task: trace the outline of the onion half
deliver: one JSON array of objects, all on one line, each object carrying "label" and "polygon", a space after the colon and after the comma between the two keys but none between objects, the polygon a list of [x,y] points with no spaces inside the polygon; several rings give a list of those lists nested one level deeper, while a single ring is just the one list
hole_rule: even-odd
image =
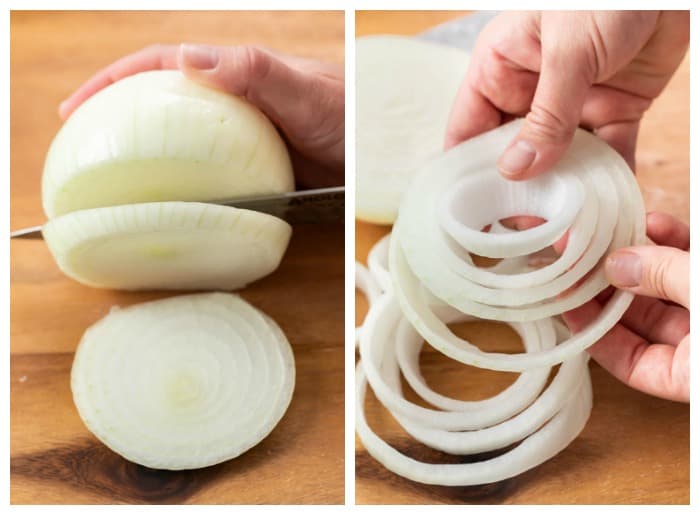
[{"label": "onion half", "polygon": [[180,71],[148,71],[122,79],[95,94],[83,103],[64,124],[52,142],[46,158],[42,180],[42,195],[44,210],[48,218],[76,210],[129,203],[178,200],[196,200],[205,201],[294,191],[294,181],[290,159],[284,143],[271,122],[255,107],[245,100],[198,84],[185,78]]}]

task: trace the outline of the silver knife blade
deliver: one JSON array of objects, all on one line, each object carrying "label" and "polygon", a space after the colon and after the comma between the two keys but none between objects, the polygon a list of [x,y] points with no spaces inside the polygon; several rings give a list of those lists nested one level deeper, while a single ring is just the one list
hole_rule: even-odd
[{"label": "silver knife blade", "polygon": [[[304,224],[338,222],[344,221],[345,187],[335,187],[298,191],[276,195],[218,200],[207,202],[212,204],[223,205],[266,213],[283,219],[292,225]],[[43,237],[41,232],[42,226],[35,226],[10,232],[10,238],[31,239],[39,239]]]}]

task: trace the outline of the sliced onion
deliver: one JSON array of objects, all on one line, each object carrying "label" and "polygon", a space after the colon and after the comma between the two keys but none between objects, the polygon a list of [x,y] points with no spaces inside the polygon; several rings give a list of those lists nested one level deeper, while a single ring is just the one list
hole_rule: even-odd
[{"label": "sliced onion", "polygon": [[[533,400],[543,388],[549,373],[548,368],[531,370],[524,373],[500,396],[495,401],[472,403],[463,406],[461,411],[441,411],[424,408],[406,400],[395,392],[382,376],[381,369],[384,349],[388,346],[394,349],[397,327],[401,319],[401,312],[398,304],[393,296],[389,294],[379,299],[369,312],[365,320],[359,348],[365,372],[376,395],[387,408],[396,413],[414,420],[430,419],[431,426],[451,430],[469,430],[483,427],[503,421]],[[526,325],[514,324],[513,327],[521,336],[526,349],[530,351],[555,346],[555,334],[552,326],[530,324]]]},{"label": "sliced onion", "polygon": [[362,292],[367,298],[369,304],[372,305],[379,297],[382,293],[383,289],[378,283],[368,269],[359,263],[356,262],[355,267],[355,276],[356,288]]},{"label": "sliced onion", "polygon": [[383,291],[387,291],[391,290],[391,276],[388,267],[388,253],[389,247],[390,233],[382,238],[373,246],[368,255],[367,262],[369,270],[372,276]]},{"label": "sliced onion", "polygon": [[589,416],[592,405],[592,390],[588,374],[584,374],[584,380],[575,397],[575,402],[570,402],[540,429],[526,438],[515,448],[495,458],[475,463],[461,464],[427,464],[408,457],[393,448],[372,431],[367,422],[364,411],[364,405],[367,383],[363,368],[363,364],[359,362],[356,372],[356,431],[368,452],[388,469],[406,478],[426,484],[450,486],[462,486],[482,484],[499,481],[517,475],[538,465],[554,456],[565,448],[582,430]]},{"label": "sliced onion", "polygon": [[205,467],[236,457],[258,443],[270,433],[284,414],[290,402],[294,386],[294,358],[288,341],[273,320],[235,295],[218,293],[173,297],[113,311],[86,331],[77,350],[71,373],[71,387],[78,412],[90,431],[107,446],[130,461],[152,468],[175,470]]},{"label": "sliced onion", "polygon": [[[548,266],[522,274],[504,274],[499,289],[478,283],[478,278],[486,274],[497,276],[497,272],[477,268],[466,256],[473,249],[467,248],[458,253],[444,241],[451,236],[445,234],[439,220],[445,213],[436,208],[439,201],[463,177],[481,173],[490,167],[493,175],[497,174],[495,163],[501,151],[519,129],[521,121],[516,121],[464,143],[425,167],[412,183],[404,198],[400,216],[392,234],[390,265],[396,295],[407,317],[426,340],[448,356],[468,364],[509,371],[519,371],[553,365],[571,357],[594,343],[616,323],[630,304],[633,294],[617,291],[596,321],[565,342],[550,350],[517,355],[484,353],[455,337],[428,306],[421,291],[424,286],[436,297],[464,313],[491,320],[514,321],[530,321],[556,315],[575,308],[591,299],[607,286],[602,263],[607,253],[620,247],[643,243],[645,239],[645,216],[640,192],[633,175],[622,158],[596,137],[579,130],[568,152],[550,174],[564,177],[573,175],[581,179],[586,195],[578,216],[569,229],[569,249],[582,250],[581,256],[571,252],[563,267],[561,261],[566,255]],[[518,285],[518,276],[538,277],[537,284]],[[497,216],[512,216],[513,212],[508,206],[492,212]],[[497,246],[498,238],[509,236],[478,233]],[[540,248],[551,238],[541,239],[535,230],[534,235]],[[563,293],[587,273],[583,282],[570,292]],[[538,206],[522,214],[537,214]],[[588,241],[582,239],[582,233],[591,233]],[[595,231],[590,232],[590,225],[593,218]],[[465,277],[464,270],[469,270],[471,277]],[[475,227],[487,220],[480,219]]]},{"label": "sliced onion", "polygon": [[[377,300],[382,293],[382,289],[369,270],[360,263],[356,262],[355,267],[355,287],[365,295],[370,306]],[[362,333],[363,328],[361,324],[355,328],[355,343],[358,344]]]},{"label": "sliced onion", "polygon": [[[388,263],[392,288],[370,307],[360,339],[360,362],[357,369],[357,433],[369,453],[389,469],[414,481],[448,486],[481,484],[509,478],[545,461],[566,447],[584,427],[593,403],[586,350],[618,322],[634,296],[617,290],[594,321],[573,336],[556,317],[566,311],[582,305],[607,286],[602,263],[612,250],[645,242],[645,212],[637,183],[623,159],[594,136],[579,130],[566,156],[546,176],[517,183],[501,179],[494,163],[520,128],[520,120],[465,142],[422,168],[405,194],[389,244]],[[450,358],[477,367],[521,373],[518,379],[498,395],[482,401],[460,401],[439,394],[428,387],[419,370],[419,354],[424,341]],[[379,400],[411,436],[434,449],[459,454],[496,450],[520,442],[517,446],[496,458],[476,463],[453,465],[425,464],[404,456],[370,430],[364,415],[364,398],[368,382]],[[485,352],[449,331],[448,323],[473,317],[507,322],[521,335],[526,352],[515,354]],[[499,220],[522,215],[544,217],[545,223],[520,233],[505,229]],[[565,233],[568,239],[563,255],[539,268],[530,265],[533,258],[544,254]],[[401,374],[418,395],[436,408],[426,408],[408,401],[402,393]],[[505,259],[490,268],[475,266],[472,254]],[[378,264],[387,256],[385,239],[372,250]],[[551,366],[561,364],[552,382],[544,389]],[[375,266],[380,278],[387,266]]]},{"label": "sliced onion", "polygon": [[229,290],[239,288],[274,271],[278,266],[291,237],[291,227],[285,221],[266,214],[219,205],[190,202],[165,202],[115,206],[77,211],[50,220],[43,228],[44,238],[59,267],[67,275],[84,284],[96,287],[134,290],[151,289],[206,289]]},{"label": "sliced onion", "polygon": [[442,151],[447,123],[453,100],[465,75],[469,60],[469,54],[456,48],[418,40],[412,37],[382,35],[356,38],[356,97],[357,101],[356,118],[356,218],[375,223],[390,224],[395,220],[403,193],[412,177],[425,162]]},{"label": "sliced onion", "polygon": [[283,141],[270,121],[255,107],[245,100],[195,83],[187,79],[178,71],[150,71],[127,77],[102,90],[83,103],[71,116],[53,140],[46,159],[42,181],[43,206],[48,218],[76,210],[129,203],[180,200],[211,200],[286,192],[295,189],[290,159]]}]

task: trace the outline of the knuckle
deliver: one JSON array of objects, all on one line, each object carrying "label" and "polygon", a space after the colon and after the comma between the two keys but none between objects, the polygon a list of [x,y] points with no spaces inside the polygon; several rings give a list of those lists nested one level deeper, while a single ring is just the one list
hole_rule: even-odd
[{"label": "knuckle", "polygon": [[535,100],[532,104],[529,112],[526,116],[527,127],[529,132],[538,139],[544,141],[554,144],[562,144],[566,143],[573,137],[576,127],[563,117],[550,108]]},{"label": "knuckle", "polygon": [[669,299],[669,279],[672,266],[672,262],[671,257],[667,255],[663,255],[658,261],[652,264],[648,269],[647,282],[650,289],[664,299]]},{"label": "knuckle", "polygon": [[[488,98],[491,103],[504,112],[516,114],[525,114],[534,94],[534,83],[526,70],[517,67],[508,61],[508,59],[492,49],[487,57],[483,61],[477,74],[471,78],[472,87]],[[503,84],[508,84],[509,88],[504,88]]]},{"label": "knuckle", "polygon": [[252,46],[243,46],[239,48],[240,56],[240,63],[246,75],[252,79],[259,80],[263,79],[268,75],[270,68],[270,58],[268,54],[258,47]]}]

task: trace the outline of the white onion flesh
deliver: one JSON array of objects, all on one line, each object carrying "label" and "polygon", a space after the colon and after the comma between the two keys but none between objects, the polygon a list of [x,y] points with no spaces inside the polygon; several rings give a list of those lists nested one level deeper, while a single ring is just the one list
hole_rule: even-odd
[{"label": "white onion flesh", "polygon": [[43,228],[44,238],[60,269],[67,275],[84,284],[96,287],[132,290],[153,289],[175,289],[180,290],[203,289],[228,290],[237,289],[272,272],[278,267],[291,236],[291,227],[285,221],[266,214],[219,205],[190,202],[162,202],[137,204],[81,210],[52,219]]},{"label": "white onion flesh", "polygon": [[356,39],[356,127],[356,218],[375,223],[390,224],[395,220],[403,193],[415,172],[430,158],[438,155],[443,150],[444,136],[452,103],[468,67],[469,54],[459,49],[400,36],[369,36]]},{"label": "white onion flesh", "polygon": [[393,448],[372,431],[367,422],[364,412],[364,402],[368,383],[360,362],[356,372],[356,431],[368,452],[389,470],[411,480],[427,484],[450,486],[465,486],[489,483],[512,477],[536,466],[553,457],[569,445],[582,430],[590,414],[592,403],[592,393],[589,376],[585,373],[582,385],[575,395],[575,400],[570,402],[540,429],[526,438],[515,448],[495,458],[479,462],[466,464],[429,464],[410,458]]},{"label": "white onion flesh", "polygon": [[175,297],[115,310],[87,330],[77,350],[71,373],[71,385],[78,412],[90,431],[107,446],[130,461],[152,468],[178,470],[204,467],[234,458],[257,444],[269,434],[281,419],[290,403],[295,382],[294,359],[289,343],[274,321],[234,294],[210,293]]},{"label": "white onion flesh", "polygon": [[[577,131],[571,146],[561,161],[548,173],[566,181],[568,176],[575,176],[583,186],[586,195],[577,217],[569,228],[569,243],[566,248],[580,250],[580,255],[570,253],[566,268],[558,261],[534,271],[503,275],[499,288],[479,283],[484,274],[499,275],[490,270],[477,268],[467,256],[472,249],[464,247],[460,253],[445,242],[449,239],[440,223],[440,201],[463,177],[487,172],[497,176],[496,159],[518,131],[522,121],[518,120],[463,143],[429,164],[416,177],[406,193],[392,236],[390,255],[390,266],[395,292],[404,313],[421,335],[440,351],[463,363],[505,371],[517,371],[555,365],[582,351],[599,339],[619,320],[633,298],[632,293],[617,291],[596,320],[579,333],[552,349],[515,355],[482,352],[453,335],[425,301],[421,291],[424,287],[438,299],[464,313],[491,320],[510,321],[535,321],[573,309],[592,299],[607,286],[603,266],[604,257],[613,250],[624,246],[642,244],[645,240],[645,213],[640,191],[632,173],[622,158],[598,138],[582,130]],[[540,208],[534,205],[528,210],[528,198],[537,204],[547,200],[537,195],[528,197],[529,182],[514,182],[513,188],[520,188],[522,215],[536,214]],[[505,206],[492,208],[492,214],[499,219],[514,215],[507,199],[493,198],[487,190],[481,195]],[[536,229],[519,232],[518,237],[532,233],[543,249],[552,238],[540,239]],[[510,235],[478,233],[493,238],[493,246]],[[518,284],[518,276],[536,277],[537,283]],[[583,282],[564,294],[581,277]],[[594,218],[594,231],[587,228]],[[581,239],[590,233],[590,240]]]},{"label": "white onion flesh", "polygon": [[[565,157],[546,176],[523,182],[509,182],[497,175],[496,160],[518,131],[522,121],[515,121],[461,144],[424,167],[406,190],[393,232],[370,251],[370,271],[385,293],[371,305],[359,339],[360,361],[357,368],[357,433],[370,455],[397,474],[419,482],[449,486],[483,484],[512,477],[551,458],[566,447],[584,427],[593,404],[586,350],[618,322],[632,300],[632,294],[616,290],[597,318],[573,336],[556,317],[587,302],[607,286],[602,261],[612,250],[645,242],[645,216],[640,191],[631,171],[621,157],[593,135],[578,130]],[[451,359],[480,368],[521,373],[518,379],[501,393],[483,401],[459,401],[437,393],[428,386],[420,372],[419,357],[424,341]],[[422,463],[398,452],[371,430],[363,413],[367,384],[408,434],[427,446],[451,454],[473,454],[518,445],[498,457],[475,463],[446,465]],[[451,332],[447,324],[475,318],[507,322],[521,337],[526,352],[511,354],[485,352]],[[518,233],[505,228],[499,221],[519,215],[543,217],[544,224]],[[435,408],[425,408],[403,398],[401,375],[419,396]],[[568,239],[562,255],[553,259],[549,246],[566,234]],[[477,267],[472,254],[504,259],[491,267]],[[545,387],[552,366],[561,364],[552,382]]]},{"label": "white onion flesh", "polygon": [[179,200],[212,200],[287,192],[295,189],[290,159],[284,143],[271,122],[255,107],[245,100],[195,83],[187,79],[178,71],[150,71],[127,77],[102,90],[84,102],[70,117],[53,140],[46,159],[42,182],[43,207],[48,218],[76,210],[129,203]]}]

